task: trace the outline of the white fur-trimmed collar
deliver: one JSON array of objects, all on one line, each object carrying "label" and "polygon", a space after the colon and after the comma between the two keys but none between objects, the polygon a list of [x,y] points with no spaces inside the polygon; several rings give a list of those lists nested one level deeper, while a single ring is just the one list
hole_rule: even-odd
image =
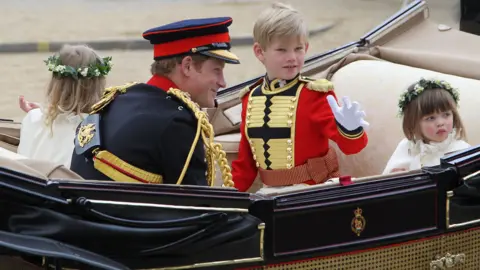
[{"label": "white fur-trimmed collar", "polygon": [[430,154],[438,152],[446,152],[449,147],[452,143],[452,142],[456,141],[456,129],[452,129],[452,131],[450,132],[445,140],[441,142],[434,142],[426,143],[421,140],[409,141],[409,153],[414,156],[419,154],[423,155]]}]

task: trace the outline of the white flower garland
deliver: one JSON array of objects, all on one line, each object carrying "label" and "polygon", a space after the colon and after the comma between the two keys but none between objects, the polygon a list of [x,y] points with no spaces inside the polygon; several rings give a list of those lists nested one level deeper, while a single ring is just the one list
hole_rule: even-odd
[{"label": "white flower garland", "polygon": [[458,104],[459,98],[459,94],[458,90],[452,87],[448,82],[441,80],[430,80],[422,78],[417,84],[415,84],[412,91],[405,91],[401,96],[398,103],[399,111],[399,115],[403,115],[404,110],[409,103],[420,95],[423,91],[431,89],[441,89],[445,90],[451,94],[456,104]]},{"label": "white flower garland", "polygon": [[110,72],[112,65],[111,61],[111,57],[102,58],[103,62],[91,64],[86,67],[80,67],[76,69],[73,67],[62,64],[59,58],[60,57],[56,55],[48,58],[45,62],[49,71],[53,72],[53,74],[62,77],[71,77],[75,79],[87,78],[91,78],[95,77],[106,76]]}]

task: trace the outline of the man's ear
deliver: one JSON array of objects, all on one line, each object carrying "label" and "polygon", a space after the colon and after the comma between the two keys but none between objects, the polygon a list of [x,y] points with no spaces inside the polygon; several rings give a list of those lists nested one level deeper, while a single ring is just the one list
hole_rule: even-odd
[{"label": "man's ear", "polygon": [[264,59],[264,52],[261,46],[258,42],[255,42],[253,46],[253,50],[254,54],[257,58],[258,59],[263,63]]},{"label": "man's ear", "polygon": [[309,43],[307,42],[306,41],[305,48],[305,54],[307,52],[309,47]]},{"label": "man's ear", "polygon": [[191,73],[193,68],[193,60],[191,56],[185,56],[182,60],[180,64],[180,69],[183,75],[189,77]]}]

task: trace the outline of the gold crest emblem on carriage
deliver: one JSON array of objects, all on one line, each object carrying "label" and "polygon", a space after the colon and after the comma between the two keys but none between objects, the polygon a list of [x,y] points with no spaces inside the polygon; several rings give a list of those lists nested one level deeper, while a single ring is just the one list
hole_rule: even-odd
[{"label": "gold crest emblem on carriage", "polygon": [[354,212],[354,217],[351,222],[351,228],[354,233],[358,236],[360,236],[361,232],[365,229],[366,224],[366,220],[365,219],[362,215],[362,209],[357,207],[356,211],[355,209]]},{"label": "gold crest emblem on carriage", "polygon": [[89,124],[81,126],[78,132],[77,137],[78,142],[81,148],[82,147],[83,147],[91,141],[95,134],[94,135],[95,129],[95,125],[92,123]]}]

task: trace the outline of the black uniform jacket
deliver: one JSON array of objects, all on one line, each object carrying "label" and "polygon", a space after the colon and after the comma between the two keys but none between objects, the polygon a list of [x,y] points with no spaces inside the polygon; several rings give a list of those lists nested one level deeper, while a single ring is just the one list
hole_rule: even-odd
[{"label": "black uniform jacket", "polygon": [[[149,172],[163,176],[163,184],[175,184],[180,175],[195,137],[197,126],[197,119],[189,108],[181,101],[173,95],[167,93],[168,89],[175,86],[171,81],[163,77],[155,76],[146,83],[137,84],[128,88],[126,92],[115,97],[111,103],[100,111],[101,149],[108,151],[129,164]],[[182,184],[187,185],[207,185],[205,154],[201,137],[197,144]],[[77,154],[74,149],[70,168],[85,179],[100,180],[112,180],[94,168],[92,159]]]}]

